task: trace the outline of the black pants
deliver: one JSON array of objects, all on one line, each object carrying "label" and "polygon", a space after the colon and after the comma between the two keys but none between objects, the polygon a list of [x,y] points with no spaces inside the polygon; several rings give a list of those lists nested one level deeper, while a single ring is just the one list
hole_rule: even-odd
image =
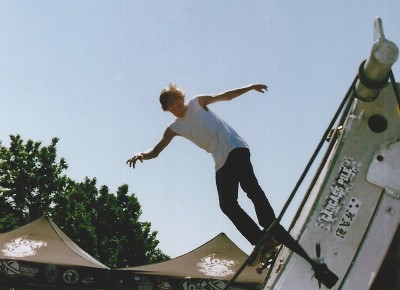
[{"label": "black pants", "polygon": [[216,173],[216,181],[219,198],[220,208],[229,218],[244,237],[254,246],[262,236],[262,231],[260,228],[241,207],[238,203],[238,186],[240,185],[243,190],[254,205],[259,225],[266,229],[276,218],[274,212],[264,192],[260,186],[254,173],[250,158],[250,151],[246,148],[236,148],[230,152],[226,162]]}]

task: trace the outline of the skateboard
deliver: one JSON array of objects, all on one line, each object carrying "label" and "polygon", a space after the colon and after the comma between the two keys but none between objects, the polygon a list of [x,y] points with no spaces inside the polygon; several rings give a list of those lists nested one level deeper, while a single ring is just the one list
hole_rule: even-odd
[{"label": "skateboard", "polygon": [[[249,266],[257,264],[256,259],[262,255],[263,253],[264,248],[268,241],[272,239],[272,229],[274,228],[276,221],[269,227],[269,228],[264,230],[264,234],[260,240],[255,246],[253,250],[248,257],[237,271],[233,277],[231,279],[225,286],[223,290],[225,290],[229,288],[236,280],[246,267]],[[257,273],[262,273],[262,270],[269,266],[272,263],[269,263],[267,258],[266,260],[262,259],[259,264],[261,264],[259,268],[256,269]]]},{"label": "skateboard", "polygon": [[[278,221],[274,221],[268,229],[264,230],[263,236],[260,240],[256,245],[251,253],[238,270],[228,283],[227,283],[223,289],[224,290],[228,289],[232,285],[247,266],[256,265],[256,259],[264,253],[265,246],[269,241],[273,239],[272,235],[273,229]],[[319,288],[323,283],[329,290],[335,285],[338,280],[338,278],[334,273],[329,270],[327,266],[320,257],[321,251],[321,247],[319,243],[317,243],[317,257],[316,264],[314,270],[315,272],[314,277],[318,280]],[[266,257],[260,260],[260,265],[256,270],[257,273],[261,274],[263,270],[269,266],[271,271],[278,255],[280,247],[279,246],[272,249],[267,253]],[[269,273],[266,278],[268,280]]]},{"label": "skateboard", "polygon": [[267,267],[271,268],[275,261],[278,255],[281,246],[280,244],[275,247],[267,252],[261,259],[259,263],[259,267],[256,268],[256,272],[261,275],[263,272]]},{"label": "skateboard", "polygon": [[273,263],[276,258],[280,248],[282,244],[280,242],[273,238],[272,238],[265,242],[263,248],[258,251],[253,263],[250,263],[251,266],[255,266],[257,265],[259,266],[255,269],[258,274],[262,274],[263,270],[268,267]]}]

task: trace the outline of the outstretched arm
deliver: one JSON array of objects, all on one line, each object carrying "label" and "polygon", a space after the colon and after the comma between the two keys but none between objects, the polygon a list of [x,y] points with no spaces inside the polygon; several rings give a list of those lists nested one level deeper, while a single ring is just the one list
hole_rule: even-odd
[{"label": "outstretched arm", "polygon": [[126,165],[127,163],[130,167],[135,168],[135,165],[138,160],[141,162],[144,160],[152,159],[157,157],[161,152],[171,141],[176,135],[176,133],[169,128],[167,128],[164,133],[162,138],[161,139],[154,148],[144,152],[136,154],[134,156],[127,160]]},{"label": "outstretched arm", "polygon": [[240,96],[252,90],[255,90],[261,93],[263,93],[267,91],[267,86],[263,84],[254,84],[244,87],[235,89],[219,94],[212,96],[200,96],[198,99],[199,103],[202,107],[206,107],[209,103],[210,104],[221,101],[228,101]]}]

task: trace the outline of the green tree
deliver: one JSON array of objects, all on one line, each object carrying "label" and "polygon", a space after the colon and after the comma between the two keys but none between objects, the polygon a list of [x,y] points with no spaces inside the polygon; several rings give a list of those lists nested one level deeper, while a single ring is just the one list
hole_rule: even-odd
[{"label": "green tree", "polygon": [[69,167],[62,157],[57,163],[56,158],[56,145],[59,139],[53,138],[50,146],[41,146],[41,142],[35,142],[29,139],[25,144],[19,135],[10,135],[11,142],[9,148],[4,147],[0,142],[0,191],[1,215],[0,230],[5,231],[33,220],[43,215],[49,215],[54,197],[64,191],[68,178],[60,173]]},{"label": "green tree", "polygon": [[84,182],[76,183],[71,182],[66,192],[56,198],[56,205],[53,212],[53,219],[69,236],[94,257],[111,267],[123,267],[163,261],[170,258],[157,249],[159,242],[156,238],[157,232],[151,232],[151,223],[139,221],[142,212],[139,202],[134,194],[128,194],[128,185],[120,186],[116,194],[110,193],[107,186],[102,186],[98,191],[95,179],[86,178]]},{"label": "green tree", "polygon": [[[77,182],[70,180],[65,191],[54,197],[54,204],[50,214],[54,222],[73,240],[82,248],[96,258],[99,258],[97,251],[98,237],[97,226],[97,220],[95,217],[97,214],[97,204],[96,200],[98,192],[96,186],[96,179],[90,180],[88,177],[82,182]],[[101,261],[105,264],[108,264],[104,261]]]},{"label": "green tree", "polygon": [[120,267],[131,266],[163,261],[170,258],[158,249],[157,232],[151,231],[151,224],[147,222],[141,222],[140,217],[142,213],[140,204],[134,194],[129,194],[127,185],[120,186],[116,194],[110,193],[107,186],[102,186],[98,191],[95,177],[91,179],[87,178],[82,182],[77,182],[62,174],[69,167],[63,157],[57,162],[56,145],[59,139],[53,138],[50,146],[42,146],[41,142],[35,142],[29,139],[25,144],[19,135],[10,135],[11,141],[9,149],[0,143],[0,232],[5,232],[27,223],[43,215],[51,217],[60,228],[73,240],[88,253],[110,267]]}]

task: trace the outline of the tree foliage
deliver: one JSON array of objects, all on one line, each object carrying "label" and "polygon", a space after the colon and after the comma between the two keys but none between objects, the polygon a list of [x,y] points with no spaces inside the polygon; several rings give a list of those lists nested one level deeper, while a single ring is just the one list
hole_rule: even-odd
[{"label": "tree foliage", "polygon": [[91,179],[87,178],[79,183],[62,174],[69,166],[63,157],[58,160],[56,146],[59,139],[53,138],[51,144],[43,147],[41,143],[30,140],[24,142],[19,135],[10,135],[11,142],[9,149],[0,143],[0,232],[8,231],[27,223],[43,215],[51,217],[58,226],[74,241],[84,250],[103,263],[111,267],[120,267],[140,265],[167,260],[168,256],[158,249],[157,232],[151,231],[151,222],[140,222],[141,210],[140,203],[134,194],[129,194],[127,185],[120,186],[115,194],[111,193],[106,185],[98,189],[95,178]]}]

